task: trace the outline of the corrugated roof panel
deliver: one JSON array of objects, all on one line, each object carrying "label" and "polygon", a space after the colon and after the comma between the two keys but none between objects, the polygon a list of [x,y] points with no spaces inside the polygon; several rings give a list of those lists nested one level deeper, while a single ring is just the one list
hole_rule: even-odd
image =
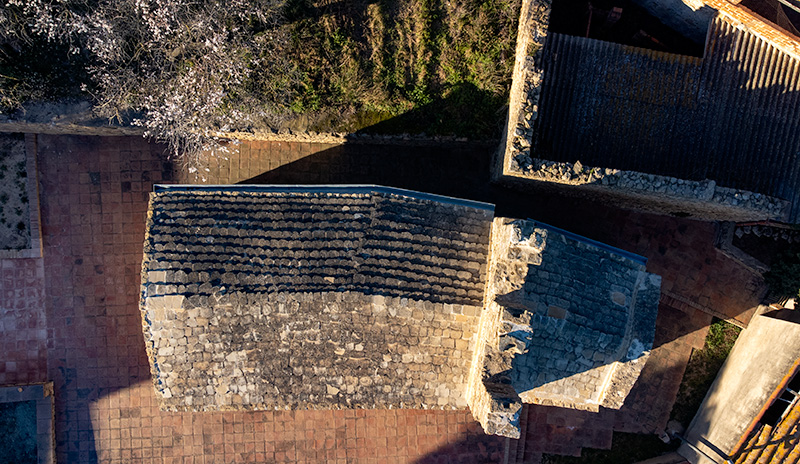
[{"label": "corrugated roof panel", "polygon": [[[544,66],[545,75],[538,143],[543,154],[558,159],[575,161],[579,159],[587,165],[611,152],[620,163],[644,166],[640,152],[648,153],[658,160],[669,157],[671,143],[664,144],[665,135],[681,139],[687,135],[683,124],[674,120],[694,104],[695,83],[699,78],[699,59],[594,40],[555,34],[550,34]],[[638,145],[631,150],[631,141]],[[596,165],[610,166],[599,161]]]},{"label": "corrugated roof panel", "polygon": [[540,156],[558,161],[581,162],[588,165],[640,171],[695,180],[713,179],[723,186],[746,189],[790,200],[796,203],[790,220],[800,219],[800,65],[797,60],[761,39],[716,18],[712,25],[703,59],[648,50],[590,39],[553,34],[548,37],[544,57],[544,78],[537,138]]},{"label": "corrugated roof panel", "polygon": [[[714,141],[715,150],[707,154],[727,160],[727,163],[717,162],[718,168],[708,174],[723,185],[752,190],[795,201],[800,191],[800,172],[796,172],[800,145],[798,112],[797,61],[764,41],[717,19],[713,25],[712,34],[715,38],[710,45],[703,63],[705,76],[714,77],[704,81],[705,113],[723,123],[717,127],[707,124],[707,139]],[[797,210],[791,216],[797,218]]]}]

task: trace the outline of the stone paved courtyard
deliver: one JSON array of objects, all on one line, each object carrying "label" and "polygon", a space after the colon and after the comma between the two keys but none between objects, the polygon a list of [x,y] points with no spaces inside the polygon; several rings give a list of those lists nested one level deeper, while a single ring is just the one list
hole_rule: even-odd
[{"label": "stone paved courtyard", "polygon": [[[258,462],[473,463],[502,461],[504,439],[484,435],[468,411],[362,410],[225,413],[167,413],[157,409],[142,337],[138,304],[146,201],[154,183],[199,182],[195,177],[163,160],[163,147],[136,137],[108,137],[28,135],[28,147],[37,147],[42,216],[43,258],[2,260],[0,331],[4,358],[0,365],[0,384],[54,381],[56,394],[57,462],[138,462],[191,463]],[[264,183],[368,183],[402,187],[495,203],[497,215],[537,219],[648,257],[648,271],[663,275],[663,292],[657,325],[655,349],[622,412],[613,417],[615,430],[656,432],[665,422],[691,349],[701,346],[711,317],[702,309],[746,321],[762,290],[762,283],[741,266],[714,250],[716,224],[624,211],[585,201],[543,194],[525,195],[490,186],[488,179],[493,146],[409,147],[272,142],[251,142],[234,149],[229,159],[207,172],[205,182],[222,184],[246,181]],[[529,463],[540,452],[575,452],[574,446],[604,446],[604,434],[591,432],[591,420],[610,421],[597,415],[572,415],[540,408],[530,410],[529,436],[537,438],[525,447]]]}]

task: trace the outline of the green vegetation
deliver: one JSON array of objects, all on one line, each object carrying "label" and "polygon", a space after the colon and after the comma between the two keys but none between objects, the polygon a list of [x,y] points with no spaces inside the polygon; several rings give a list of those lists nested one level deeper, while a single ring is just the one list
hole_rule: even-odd
[{"label": "green vegetation", "polygon": [[771,294],[780,297],[800,297],[800,244],[794,243],[778,255],[771,266],[769,271],[764,274],[764,278],[769,288]]},{"label": "green vegetation", "polygon": [[520,0],[393,0],[342,2],[323,0],[262,0],[229,2],[173,0],[4,0],[0,13],[0,112],[20,111],[35,102],[76,97],[91,98],[96,112],[123,123],[142,126],[153,136],[170,143],[176,153],[202,149],[220,131],[283,127],[324,131],[420,132],[481,138],[495,136],[507,98],[513,65]]},{"label": "green vegetation", "polygon": [[741,331],[740,328],[722,320],[715,320],[710,327],[703,349],[694,351],[686,368],[676,401],[671,413],[671,418],[679,422],[686,428],[694,416],[732,348]]},{"label": "green vegetation", "polygon": [[[721,320],[716,320],[711,325],[703,348],[693,352],[687,365],[670,418],[679,422],[686,427],[694,416],[718,372],[731,350],[742,329]],[[550,455],[544,455],[543,464],[630,464],[661,455],[676,450],[679,443],[675,440],[668,444],[663,443],[656,435],[614,433],[611,450],[584,449],[580,458]]]},{"label": "green vegetation", "polygon": [[[295,22],[291,26],[291,50],[302,76],[300,89],[291,107],[296,112],[317,112],[310,129],[354,131],[375,125],[373,132],[394,133],[406,131],[484,137],[493,136],[501,116],[496,113],[506,102],[513,67],[515,40],[520,1],[516,0],[462,0],[451,2],[436,0],[387,0],[375,3],[357,3],[347,9],[336,11],[334,7],[315,7],[302,0],[294,0],[290,5]],[[396,121],[389,120],[405,114],[409,116]]]}]

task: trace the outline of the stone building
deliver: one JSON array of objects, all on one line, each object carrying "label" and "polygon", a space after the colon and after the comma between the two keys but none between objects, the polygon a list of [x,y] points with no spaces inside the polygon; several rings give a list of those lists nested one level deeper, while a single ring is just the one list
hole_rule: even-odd
[{"label": "stone building", "polygon": [[141,304],[144,338],[160,406],[169,410],[384,408],[469,408],[489,433],[519,437],[519,411],[523,402],[592,410],[620,407],[643,366],[653,339],[661,279],[644,271],[644,259],[536,222],[493,218],[493,205],[390,188],[371,186],[158,186],[151,197],[143,259]]},{"label": "stone building", "polygon": [[[797,102],[800,97],[800,39],[759,16],[747,7],[723,0],[635,0],[685,37],[702,42],[700,56],[635,46],[550,30],[551,0],[523,1],[508,123],[495,168],[494,179],[519,188],[546,188],[572,195],[590,197],[657,212],[713,219],[739,221],[769,219],[800,222],[800,115]],[[594,22],[607,25],[627,13],[621,10],[594,17]]]},{"label": "stone building", "polygon": [[473,337],[482,304],[492,210],[491,205],[423,196],[413,197],[382,188],[220,188],[186,189],[170,187],[153,193],[144,252],[142,302],[145,337],[157,389],[165,407],[172,410],[334,408],[432,408],[465,408],[463,394],[472,354],[469,342]]}]

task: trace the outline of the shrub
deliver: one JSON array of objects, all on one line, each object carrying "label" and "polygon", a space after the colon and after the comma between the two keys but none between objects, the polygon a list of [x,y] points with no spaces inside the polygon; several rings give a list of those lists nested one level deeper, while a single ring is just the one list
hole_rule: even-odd
[{"label": "shrub", "polygon": [[769,287],[771,294],[778,297],[800,297],[800,244],[794,243],[791,246],[781,252],[774,261],[769,271],[764,274],[765,281]]},{"label": "shrub", "polygon": [[258,123],[274,123],[286,114],[295,82],[293,66],[279,50],[285,45],[287,35],[280,25],[282,0],[234,0],[226,2],[211,0],[8,0],[0,16],[0,39],[5,43],[13,41],[31,41],[36,37],[69,45],[71,53],[86,56],[94,87],[84,87],[96,98],[96,109],[101,115],[142,126],[148,135],[168,143],[173,153],[197,154],[214,141],[216,132],[245,128]]}]

